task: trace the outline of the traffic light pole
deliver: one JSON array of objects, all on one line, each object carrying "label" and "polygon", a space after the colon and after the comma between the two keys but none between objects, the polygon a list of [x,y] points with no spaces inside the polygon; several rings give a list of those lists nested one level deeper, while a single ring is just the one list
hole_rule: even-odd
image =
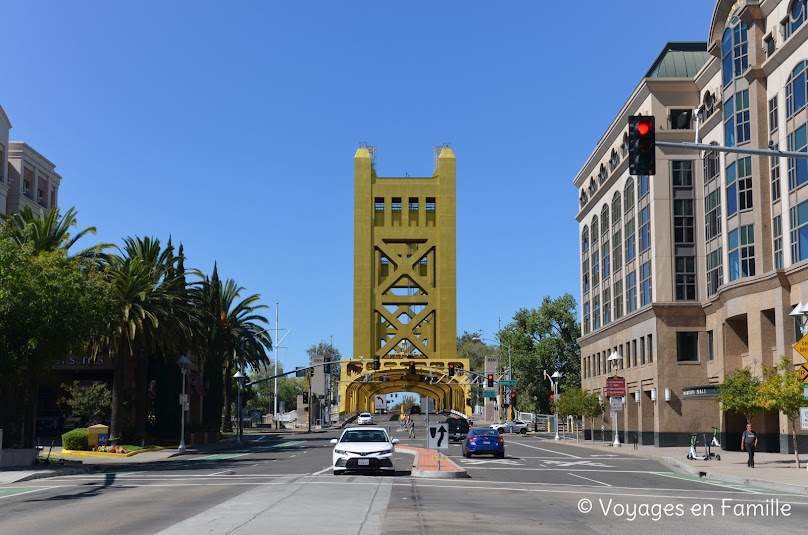
[{"label": "traffic light pole", "polygon": [[724,147],[726,146],[699,143],[677,142],[670,142],[656,141],[656,146],[661,147],[709,151],[744,154],[769,156],[774,157],[786,157],[793,158],[808,159],[808,152],[782,151],[774,149],[761,149],[737,147]]}]

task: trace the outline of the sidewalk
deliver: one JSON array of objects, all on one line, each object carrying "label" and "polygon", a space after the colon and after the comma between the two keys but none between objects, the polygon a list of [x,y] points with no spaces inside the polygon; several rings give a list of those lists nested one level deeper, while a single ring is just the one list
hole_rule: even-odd
[{"label": "sidewalk", "polygon": [[[633,444],[623,444],[619,447],[613,447],[610,442],[575,441],[568,436],[564,443],[570,445],[592,448],[602,454],[636,455],[661,461],[681,472],[718,481],[751,486],[790,493],[808,495],[808,452],[800,454],[801,468],[796,469],[796,457],[792,454],[756,452],[755,457],[755,468],[746,467],[747,453],[738,451],[711,450],[720,455],[721,460],[700,461],[687,459],[689,447],[677,447],[661,448],[638,445],[635,450]],[[548,435],[551,442],[552,436]]]}]

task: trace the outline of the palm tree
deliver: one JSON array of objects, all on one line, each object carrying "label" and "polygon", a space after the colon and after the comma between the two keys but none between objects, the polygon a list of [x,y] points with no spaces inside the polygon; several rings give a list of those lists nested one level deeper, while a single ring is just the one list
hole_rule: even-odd
[{"label": "palm tree", "polygon": [[155,354],[176,355],[187,345],[190,338],[191,313],[183,275],[175,268],[181,260],[173,254],[173,246],[162,249],[159,240],[152,238],[126,238],[119,254],[108,256],[108,272],[117,305],[117,314],[108,331],[95,345],[95,351],[108,351],[114,362],[111,439],[144,440],[147,414],[147,381],[148,359]]},{"label": "palm tree", "polygon": [[[192,299],[196,305],[196,309],[204,312],[199,318],[199,331],[203,334],[198,347],[199,354],[204,356],[205,378],[209,385],[203,412],[208,429],[230,429],[230,401],[232,397],[232,376],[234,368],[238,362],[241,366],[256,367],[270,362],[267,351],[272,348],[272,341],[267,331],[258,324],[268,325],[268,320],[255,312],[267,306],[258,304],[261,296],[254,294],[238,301],[244,289],[229,278],[224,284],[219,280],[217,264],[210,279],[198,272],[194,273],[201,278],[192,291]],[[224,407],[224,425],[221,417]]]},{"label": "palm tree", "polygon": [[[62,217],[58,207],[53,208],[41,216],[35,214],[29,206],[25,206],[21,211],[11,216],[0,214],[2,218],[11,224],[13,239],[21,245],[25,243],[33,245],[35,252],[60,250],[67,253],[79,239],[88,235],[93,235],[97,232],[95,227],[89,227],[71,235],[70,231],[72,227],[77,227],[77,211],[71,207]],[[87,258],[96,258],[102,256],[104,250],[111,248],[112,244],[101,243],[83,250],[72,256]]]}]

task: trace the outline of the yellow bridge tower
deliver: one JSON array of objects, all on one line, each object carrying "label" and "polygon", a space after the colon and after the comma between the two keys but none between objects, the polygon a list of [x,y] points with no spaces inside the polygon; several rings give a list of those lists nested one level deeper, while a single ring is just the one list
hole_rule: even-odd
[{"label": "yellow bridge tower", "polygon": [[[413,392],[434,398],[437,411],[449,409],[471,414],[467,404],[470,388],[466,374],[468,359],[457,359],[456,280],[456,159],[451,147],[443,146],[435,149],[435,170],[432,177],[381,178],[375,172],[375,148],[362,146],[355,154],[354,233],[354,347],[352,358],[343,361],[340,387],[341,413],[348,414],[358,410],[373,412],[375,396],[393,392]],[[380,368],[374,370],[374,357],[378,357]]]}]

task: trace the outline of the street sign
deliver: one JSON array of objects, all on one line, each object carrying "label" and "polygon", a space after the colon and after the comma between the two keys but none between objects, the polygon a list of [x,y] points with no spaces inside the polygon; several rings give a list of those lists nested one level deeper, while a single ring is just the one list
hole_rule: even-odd
[{"label": "street sign", "polygon": [[805,382],[808,377],[808,367],[804,363],[798,370],[799,375],[801,380]]},{"label": "street sign", "polygon": [[610,418],[613,422],[616,417],[617,413],[617,412],[613,410],[611,411],[610,412]]},{"label": "street sign", "polygon": [[606,392],[607,397],[624,397],[626,394],[625,383],[625,379],[621,377],[607,377]]},{"label": "street sign", "polygon": [[808,334],[806,334],[793,346],[796,351],[808,362]]},{"label": "street sign", "polygon": [[427,449],[448,449],[449,445],[448,424],[444,423],[440,423],[436,424],[430,424],[428,428],[427,439]]},{"label": "street sign", "polygon": [[800,413],[801,429],[804,430],[808,430],[808,408],[800,408]]},{"label": "street sign", "polygon": [[505,386],[514,386],[516,382],[515,380],[500,380],[499,383],[500,385]]},{"label": "street sign", "polygon": [[808,400],[808,383],[804,383],[803,385],[804,391],[804,399],[807,400]]},{"label": "street sign", "polygon": [[484,390],[483,391],[483,397],[486,398],[496,398],[496,391],[491,389],[486,389]]},{"label": "street sign", "polygon": [[614,397],[610,398],[610,407],[612,411],[622,411],[623,409],[623,401],[622,397]]}]

